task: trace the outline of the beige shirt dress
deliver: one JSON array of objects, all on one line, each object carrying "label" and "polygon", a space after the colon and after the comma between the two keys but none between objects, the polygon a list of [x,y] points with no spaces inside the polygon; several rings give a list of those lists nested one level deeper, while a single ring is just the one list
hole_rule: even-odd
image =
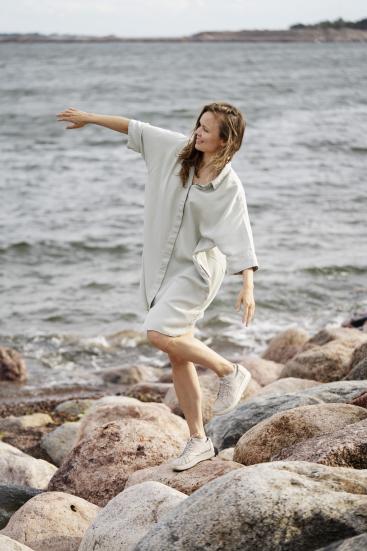
[{"label": "beige shirt dress", "polygon": [[165,129],[134,119],[129,119],[127,147],[141,154],[147,166],[148,176],[144,194],[144,222],[142,263],[139,288],[142,304],[147,313],[143,326],[143,330],[154,330],[170,336],[177,336],[193,330],[196,322],[204,316],[204,312],[216,296],[226,273],[234,274],[251,267],[255,270],[259,268],[256,256],[244,190],[240,180],[229,161],[217,177],[208,184],[193,184],[194,167],[190,169],[189,177],[184,188],[179,177],[180,164],[177,158],[178,153],[188,141],[189,137],[181,133]]}]

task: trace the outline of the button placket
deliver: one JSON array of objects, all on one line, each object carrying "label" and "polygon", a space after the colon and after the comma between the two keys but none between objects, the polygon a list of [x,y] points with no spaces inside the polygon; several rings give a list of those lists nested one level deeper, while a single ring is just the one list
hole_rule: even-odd
[{"label": "button placket", "polygon": [[152,303],[162,283],[164,276],[166,272],[168,263],[172,254],[174,245],[182,222],[184,209],[185,205],[192,183],[193,176],[194,172],[194,167],[191,167],[186,192],[179,206],[179,211],[178,211],[176,224],[172,228],[170,236],[167,242],[165,253],[163,255],[161,264],[153,289],[152,297],[149,301],[149,308],[151,308]]}]

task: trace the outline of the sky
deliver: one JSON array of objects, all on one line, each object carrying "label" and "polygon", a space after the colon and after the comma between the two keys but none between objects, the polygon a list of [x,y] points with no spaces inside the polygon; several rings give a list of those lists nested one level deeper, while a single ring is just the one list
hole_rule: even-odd
[{"label": "sky", "polygon": [[168,37],[185,36],[204,31],[215,31],[253,29],[285,29],[296,23],[310,24],[326,19],[333,20],[340,17],[353,21],[367,17],[367,0],[201,0],[1,0],[0,33],[23,33],[38,32],[44,34],[58,33],[102,36],[112,34],[122,37]]}]

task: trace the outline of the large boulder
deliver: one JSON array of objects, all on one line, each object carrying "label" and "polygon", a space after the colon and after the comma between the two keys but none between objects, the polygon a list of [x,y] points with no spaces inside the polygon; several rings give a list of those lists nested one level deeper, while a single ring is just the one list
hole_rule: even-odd
[{"label": "large boulder", "polygon": [[180,472],[173,471],[172,467],[167,464],[163,464],[156,467],[152,467],[138,470],[130,475],[124,488],[147,481],[156,481],[171,487],[188,495],[190,495],[200,487],[230,471],[239,468],[243,466],[233,461],[223,460],[217,457],[207,461],[203,461],[191,468]]},{"label": "large boulder", "polygon": [[248,354],[239,362],[249,370],[252,376],[252,379],[257,382],[260,386],[264,386],[269,384],[278,379],[283,369],[284,365],[258,356],[254,354]]},{"label": "large boulder", "polygon": [[135,544],[141,539],[150,528],[160,521],[174,508],[182,503],[188,496],[158,482],[148,481],[128,488],[111,499],[104,508],[100,510],[98,514],[87,530],[79,547],[79,551],[131,551],[135,548]]},{"label": "large boulder", "polygon": [[38,551],[78,551],[80,543],[88,526],[94,519],[100,508],[78,497],[61,492],[44,492],[32,498],[13,514],[6,527],[0,533],[9,537]]},{"label": "large boulder", "polygon": [[95,428],[101,427],[107,423],[112,422],[123,422],[127,419],[139,419],[151,422],[165,430],[171,431],[177,433],[181,438],[185,439],[189,433],[187,423],[177,415],[173,415],[169,407],[162,403],[148,402],[142,402],[132,397],[120,396],[107,396],[96,401],[93,405],[86,413],[81,420],[77,436],[77,444],[86,437],[92,433]]},{"label": "large boulder", "polygon": [[150,529],[135,547],[135,551],[150,551],[155,548],[164,551],[182,551],[197,549],[236,551],[240,549],[255,551],[308,551],[347,537],[367,531],[367,471],[327,466],[304,462],[288,462],[284,461],[258,464],[235,470],[207,484],[195,492],[157,524]]},{"label": "large boulder", "polygon": [[240,405],[231,412],[224,415],[214,417],[205,426],[206,434],[211,437],[214,445],[218,451],[226,448],[233,447],[242,435],[255,425],[279,411],[285,411],[300,406],[325,403],[347,403],[367,389],[366,381],[339,381],[334,383],[322,384],[302,391],[281,395],[272,395],[256,396]]},{"label": "large boulder", "polygon": [[328,434],[367,418],[367,409],[347,404],[321,404],[302,406],[285,411],[279,412],[259,423],[250,429],[240,438],[235,447],[233,458],[236,462],[246,465],[270,461],[272,456],[278,453],[284,448],[315,436]]},{"label": "large boulder", "polygon": [[44,490],[41,490],[20,485],[12,485],[2,484],[0,487],[0,529],[4,528],[13,514],[28,500],[42,492]]},{"label": "large boulder", "polygon": [[48,490],[63,491],[80,496],[97,505],[103,506],[113,497],[123,490],[128,477],[134,471],[163,463],[178,455],[189,436],[189,432],[186,421],[175,415],[164,404],[148,403],[128,404],[122,400],[123,404],[113,401],[108,405],[100,406],[84,416],[81,422],[81,430],[78,442],[66,457],[48,485]]},{"label": "large boulder", "polygon": [[42,459],[33,458],[17,448],[0,440],[0,479],[3,484],[12,484],[28,486],[40,489],[45,489],[51,478],[57,470],[56,466]]},{"label": "large boulder", "polygon": [[52,431],[45,434],[41,440],[41,446],[52,460],[55,465],[60,466],[66,456],[76,444],[80,427],[80,422],[65,422]]},{"label": "large boulder", "polygon": [[349,346],[349,342],[346,344],[338,340],[334,340],[322,346],[315,346],[298,354],[286,363],[279,377],[296,377],[315,380],[321,382],[326,382],[337,381],[343,378],[349,371],[350,362],[352,357],[353,349]]},{"label": "large boulder", "polygon": [[279,395],[287,394],[300,391],[317,386],[321,383],[307,379],[291,377],[284,378],[279,379],[265,386],[260,388],[256,395],[257,396],[268,394]]},{"label": "large boulder", "polygon": [[262,355],[263,358],[269,360],[279,363],[284,364],[302,350],[303,345],[309,340],[309,335],[304,329],[296,327],[291,327],[275,335],[270,341],[265,351]]},{"label": "large boulder", "polygon": [[16,541],[12,539],[7,536],[3,535],[0,534],[0,551],[33,551],[31,548]]},{"label": "large boulder", "polygon": [[296,461],[300,460],[323,464],[331,466],[350,467],[360,469],[367,469],[367,419],[346,426],[334,432],[320,436],[316,436],[281,449],[279,452],[271,456],[271,461],[284,460],[289,460]]},{"label": "large boulder", "polygon": [[286,363],[281,373],[280,377],[288,377],[292,376],[316,380],[322,382],[329,382],[339,380],[345,377],[353,366],[351,363],[356,354],[355,350],[359,348],[367,342],[367,335],[354,328],[332,327],[326,327],[320,331],[306,342],[303,347],[303,351],[299,353]]},{"label": "large boulder", "polygon": [[303,351],[316,346],[322,346],[333,341],[339,341],[353,349],[358,347],[367,341],[367,336],[357,329],[353,328],[347,328],[336,326],[327,326],[319,331],[306,342],[303,347]]}]

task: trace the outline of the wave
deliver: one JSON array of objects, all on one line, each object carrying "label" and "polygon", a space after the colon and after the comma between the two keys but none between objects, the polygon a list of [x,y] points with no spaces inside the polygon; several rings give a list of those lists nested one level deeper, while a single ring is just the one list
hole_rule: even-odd
[{"label": "wave", "polygon": [[335,275],[342,274],[340,275],[351,274],[362,274],[367,273],[367,266],[342,265],[341,266],[335,265],[329,265],[331,266],[317,267],[310,267],[302,269],[301,271],[308,274],[315,275],[320,275],[324,276]]},{"label": "wave", "polygon": [[36,242],[20,241],[1,247],[0,248],[0,254],[5,254],[9,252],[16,252],[22,254],[27,254],[33,250],[31,249],[37,249],[42,248],[56,250],[80,250],[97,253],[99,252],[103,253],[107,252],[112,253],[125,253],[129,250],[127,246],[123,244],[109,245],[105,245],[89,244],[83,241],[58,242],[45,240]]}]

